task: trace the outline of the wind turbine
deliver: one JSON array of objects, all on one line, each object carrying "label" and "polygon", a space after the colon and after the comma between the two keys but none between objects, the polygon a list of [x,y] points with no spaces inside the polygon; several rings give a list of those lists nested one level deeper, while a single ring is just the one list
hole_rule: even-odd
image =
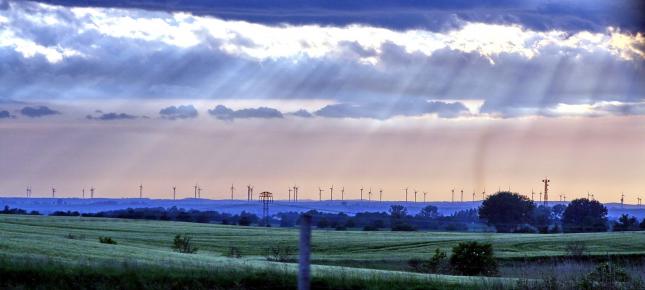
[{"label": "wind turbine", "polygon": [[85,188],[83,188],[82,191],[82,197],[84,200],[85,196]]},{"label": "wind turbine", "polygon": [[330,190],[330,200],[333,201],[333,185],[331,185]]},{"label": "wind turbine", "polygon": [[463,204],[464,199],[463,201],[463,195],[464,191],[465,190],[461,189],[461,198],[460,199]]},{"label": "wind turbine", "polygon": [[371,194],[372,196],[371,186],[368,193],[368,198],[370,202],[371,200]]},{"label": "wind turbine", "polygon": [[233,184],[232,183],[230,188],[231,192],[231,200],[235,199],[234,198],[234,192],[235,188]]},{"label": "wind turbine", "polygon": [[417,200],[417,191],[415,188],[414,193],[414,201],[416,204]]},{"label": "wind turbine", "polygon": [[140,200],[142,198],[142,194],[143,186],[141,183],[139,186],[139,196]]},{"label": "wind turbine", "polygon": [[408,202],[408,187],[407,187],[403,190],[405,190],[405,202]]},{"label": "wind turbine", "polygon": [[454,193],[455,189],[453,188],[451,191],[451,202],[454,203]]},{"label": "wind turbine", "polygon": [[176,186],[174,186],[172,187],[173,191],[173,200],[176,200]]},{"label": "wind turbine", "polygon": [[426,200],[427,192],[423,192],[424,198],[424,203],[426,203]]},{"label": "wind turbine", "polygon": [[90,198],[93,199],[94,197],[95,188],[92,186],[90,189]]},{"label": "wind turbine", "polygon": [[344,187],[342,187],[341,192],[341,200],[344,200],[344,190],[345,192]]},{"label": "wind turbine", "polygon": [[382,202],[383,190],[381,189],[379,189],[379,198],[380,202]]},{"label": "wind turbine", "polygon": [[472,196],[472,200],[473,204],[475,201],[475,197],[476,193],[474,189],[473,191]]},{"label": "wind turbine", "polygon": [[288,192],[288,201],[291,201],[291,195],[292,189],[293,188],[289,187]]},{"label": "wind turbine", "polygon": [[55,198],[55,193],[56,191],[55,187],[52,186],[52,198]]},{"label": "wind turbine", "polygon": [[363,198],[363,193],[364,189],[362,186],[360,189],[360,199],[362,202]]},{"label": "wind turbine", "polygon": [[319,201],[322,201],[322,194],[323,190],[319,187]]}]

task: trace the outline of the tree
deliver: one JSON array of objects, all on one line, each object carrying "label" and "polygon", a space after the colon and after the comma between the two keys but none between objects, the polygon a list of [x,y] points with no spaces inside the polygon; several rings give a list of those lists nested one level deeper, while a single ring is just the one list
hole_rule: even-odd
[{"label": "tree", "polygon": [[192,242],[192,238],[187,235],[183,235],[177,234],[174,239],[173,242],[172,249],[178,252],[183,253],[187,253],[191,254],[197,252],[198,248],[194,246]]},{"label": "tree", "polygon": [[498,232],[511,232],[520,225],[530,223],[532,219],[532,214],[535,207],[534,203],[527,198],[516,193],[506,192],[499,192],[488,197],[479,208],[479,218],[487,220],[488,224],[495,226]]},{"label": "tree", "polygon": [[599,232],[607,230],[607,208],[596,200],[591,200],[584,198],[576,199],[571,202],[564,211],[562,219],[563,227],[565,232]]},{"label": "tree", "polygon": [[429,205],[425,207],[421,209],[421,210],[417,215],[417,217],[427,219],[433,219],[439,217],[439,215],[437,207],[432,205]]},{"label": "tree", "polygon": [[639,226],[641,230],[645,230],[645,217],[642,222],[641,222]]},{"label": "tree", "polygon": [[413,231],[416,229],[410,225],[407,221],[408,216],[407,213],[407,208],[401,205],[391,205],[390,209],[391,227],[391,231]]},{"label": "tree", "polygon": [[454,270],[459,274],[472,276],[477,275],[495,275],[497,272],[497,263],[494,257],[493,249],[491,244],[474,242],[463,242],[452,248],[452,255],[450,259],[450,263]]},{"label": "tree", "polygon": [[618,221],[614,226],[613,230],[616,231],[631,231],[638,230],[638,222],[636,218],[637,217],[631,217],[627,214],[622,214]]},{"label": "tree", "polygon": [[532,223],[541,233],[548,233],[549,228],[554,222],[554,214],[551,207],[546,206],[542,205],[535,208],[533,212]]}]

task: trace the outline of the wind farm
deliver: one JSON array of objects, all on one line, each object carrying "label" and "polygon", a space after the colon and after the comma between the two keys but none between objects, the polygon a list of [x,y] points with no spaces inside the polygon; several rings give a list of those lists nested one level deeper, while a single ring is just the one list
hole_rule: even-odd
[{"label": "wind farm", "polygon": [[241,289],[349,289],[642,289],[645,284],[645,88],[645,5],[640,0],[552,1],[370,1],[198,0],[162,1],[0,0],[0,289]]}]

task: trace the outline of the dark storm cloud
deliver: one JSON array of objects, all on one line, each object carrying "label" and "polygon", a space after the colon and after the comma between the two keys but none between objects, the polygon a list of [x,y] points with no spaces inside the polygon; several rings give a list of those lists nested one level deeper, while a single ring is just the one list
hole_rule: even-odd
[{"label": "dark storm cloud", "polygon": [[302,109],[301,109],[294,112],[289,113],[289,115],[291,115],[304,118],[309,118],[313,117],[313,113],[312,115],[309,111]]},{"label": "dark storm cloud", "polygon": [[181,105],[179,106],[172,106],[165,108],[161,109],[159,113],[162,118],[173,120],[178,119],[183,119],[194,118],[198,116],[198,112],[193,105]]},{"label": "dark storm cloud", "polygon": [[9,111],[4,110],[0,110],[0,119],[11,118],[12,118],[12,116]]},{"label": "dark storm cloud", "polygon": [[28,106],[21,109],[20,112],[23,115],[32,118],[37,118],[52,115],[62,114],[61,113],[55,110],[53,110],[46,106],[43,106],[33,107]]},{"label": "dark storm cloud", "polygon": [[109,113],[104,113],[97,116],[88,115],[87,114],[86,119],[93,120],[110,121],[115,120],[130,120],[139,118],[136,116],[124,113],[117,113],[111,112]]},{"label": "dark storm cloud", "polygon": [[419,28],[435,31],[441,31],[459,26],[464,21],[504,24],[518,24],[528,28],[544,31],[555,29],[570,31],[590,30],[601,31],[610,26],[630,31],[645,31],[644,3],[638,0],[589,0],[554,1],[542,0],[516,1],[509,0],[495,1],[460,0],[450,1],[439,0],[417,1],[390,1],[382,0],[364,1],[326,0],[304,1],[279,0],[275,1],[233,0],[212,2],[200,0],[170,1],[138,1],[130,0],[108,1],[58,0],[41,0],[45,3],[70,6],[116,7],[127,8],[141,8],[150,10],[191,12],[198,15],[211,15],[219,18],[269,24],[315,24],[341,26],[352,24],[363,24],[401,30]]},{"label": "dark storm cloud", "polygon": [[636,104],[608,104],[600,106],[595,110],[599,112],[604,112],[612,114],[623,115],[645,115],[645,103],[640,103]]},{"label": "dark storm cloud", "polygon": [[215,108],[208,110],[208,113],[214,117],[221,120],[227,120],[231,121],[235,119],[261,118],[266,119],[283,118],[283,114],[279,111],[273,108],[264,107],[252,108],[247,108],[238,110],[234,110],[222,105],[217,105]]},{"label": "dark storm cloud", "polygon": [[370,118],[383,120],[398,116],[420,116],[433,113],[443,118],[451,118],[466,114],[470,111],[460,102],[450,103],[434,101],[429,101],[413,98],[408,98],[389,103],[382,102],[364,103],[345,103],[328,105],[313,113],[318,116],[333,118]]}]

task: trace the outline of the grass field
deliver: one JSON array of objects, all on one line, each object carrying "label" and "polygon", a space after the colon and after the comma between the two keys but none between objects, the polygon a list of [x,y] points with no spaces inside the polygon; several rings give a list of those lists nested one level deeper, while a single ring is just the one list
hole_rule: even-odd
[{"label": "grass field", "polygon": [[[214,267],[228,269],[256,269],[285,272],[293,275],[296,264],[266,262],[265,254],[267,247],[278,245],[290,245],[295,248],[297,244],[297,229],[245,227],[190,223],[96,218],[0,215],[0,256],[13,261],[41,260],[69,265],[97,265],[123,263],[130,265],[176,267],[187,269],[210,269]],[[449,284],[496,283],[516,283],[514,279],[467,277],[419,274],[399,271],[377,270],[366,268],[398,269],[389,265],[403,265],[411,257],[428,258],[437,247],[449,252],[451,247],[462,241],[474,240],[492,243],[497,257],[503,260],[530,259],[565,255],[565,244],[585,242],[591,255],[604,256],[639,256],[645,254],[645,232],[535,235],[534,234],[452,233],[436,232],[407,232],[313,231],[313,249],[314,275],[318,277],[332,276],[357,277],[428,280]],[[174,234],[190,234],[199,250],[197,254],[182,254],[171,251],[170,247]],[[117,241],[117,245],[102,244],[97,241],[99,236],[108,236]],[[231,247],[239,248],[243,258],[226,258]]]}]

